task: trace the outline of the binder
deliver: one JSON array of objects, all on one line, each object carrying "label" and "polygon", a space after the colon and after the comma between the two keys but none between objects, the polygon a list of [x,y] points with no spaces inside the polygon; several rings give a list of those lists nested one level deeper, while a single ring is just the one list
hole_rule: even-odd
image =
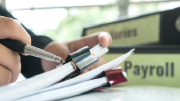
[{"label": "binder", "polygon": [[121,19],[113,22],[100,24],[95,26],[89,27],[83,29],[83,36],[88,35],[92,33],[102,31],[106,31],[110,33],[113,39],[113,42],[109,49],[109,53],[103,56],[107,62],[128,50],[134,48],[136,49],[135,54],[134,54],[120,65],[127,73],[127,79],[130,81],[124,85],[150,85],[161,86],[176,87],[180,87],[180,83],[179,78],[180,76],[178,72],[180,65],[179,61],[180,55],[180,27],[180,7],[177,8],[171,9],[159,12],[151,13],[143,15],[137,17],[127,18]]},{"label": "binder", "polygon": [[127,45],[136,45],[155,44],[180,44],[180,39],[179,41],[180,35],[180,8],[175,8],[169,10],[158,12],[147,14],[136,17],[127,18],[123,18],[119,20],[108,23],[104,23],[97,25],[89,27],[84,28],[83,31],[83,36],[91,34],[97,32],[101,31],[105,31],[110,33],[113,39],[112,46]]},{"label": "binder", "polygon": [[123,62],[122,62],[120,66],[127,72],[127,76],[128,82],[125,84],[123,85],[152,85],[157,86],[176,87],[180,87],[180,83],[179,79],[180,75],[179,73],[180,67],[179,57],[180,59],[180,46],[178,45],[148,45],[144,46],[136,46],[112,47],[109,49],[109,53],[103,56],[107,62],[114,58],[115,58],[119,55],[120,55],[125,51],[133,47],[134,48],[136,49],[135,54],[134,54]]}]

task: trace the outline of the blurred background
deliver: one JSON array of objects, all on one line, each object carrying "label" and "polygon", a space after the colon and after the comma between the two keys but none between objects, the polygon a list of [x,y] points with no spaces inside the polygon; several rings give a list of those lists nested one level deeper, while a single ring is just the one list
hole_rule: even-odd
[{"label": "blurred background", "polygon": [[173,8],[178,7],[180,6],[180,1],[176,0],[0,0],[1,4],[17,18],[21,22],[28,28],[35,32],[38,35],[45,35],[55,40],[62,41],[69,41],[81,37],[83,28],[86,27],[92,26],[97,24],[110,22],[118,19],[125,16],[132,17],[144,14],[160,11]]}]

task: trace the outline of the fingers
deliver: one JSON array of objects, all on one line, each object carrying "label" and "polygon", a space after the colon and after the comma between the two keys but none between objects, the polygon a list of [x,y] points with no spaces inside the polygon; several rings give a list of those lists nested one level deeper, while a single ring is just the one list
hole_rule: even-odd
[{"label": "fingers", "polygon": [[15,79],[17,79],[21,69],[20,58],[20,57],[17,52],[15,52],[5,47],[4,45],[0,44],[0,65],[8,69],[8,71],[9,69],[12,75],[10,83],[11,81],[11,83],[15,81],[17,80]]},{"label": "fingers", "polygon": [[[19,22],[19,21],[9,18],[1,16],[0,17],[0,39],[5,39],[7,38],[17,40],[23,42],[23,43],[31,45],[31,39],[29,35],[26,31],[21,25]],[[1,44],[0,45],[0,64],[2,68],[0,69],[4,68],[5,68],[10,71],[11,75],[11,78],[10,83],[14,82],[17,79],[21,69],[20,58],[20,57],[17,52],[15,52],[9,49]],[[9,75],[7,71],[6,73],[8,75]],[[2,69],[4,70],[6,69]],[[1,76],[0,78],[2,78]]]},{"label": "fingers", "polygon": [[110,46],[112,42],[112,38],[109,33],[105,32],[99,32],[100,34],[98,36],[100,44],[104,47],[106,47]]},{"label": "fingers", "polygon": [[31,39],[29,35],[26,31],[21,25],[18,20],[16,20],[9,18],[1,16],[0,17],[0,39],[4,39],[8,38],[20,41],[27,44],[31,45]]},{"label": "fingers", "polygon": [[91,48],[97,44],[100,43],[102,46],[107,47],[112,43],[112,39],[109,33],[105,32],[98,32],[96,33],[95,33],[91,35],[87,36],[83,38],[82,37],[82,41],[84,41],[85,45],[90,47]]},{"label": "fingers", "polygon": [[105,32],[99,32],[92,34],[93,35],[86,36],[80,39],[73,41],[69,42],[68,45],[69,48],[71,52],[73,52],[85,46],[89,46],[89,48],[91,48],[97,44],[100,43],[102,46],[107,47],[112,43],[112,38],[109,33]]},{"label": "fingers", "polygon": [[0,66],[0,86],[6,85],[10,83],[11,81],[12,74],[10,70],[9,70],[5,67],[1,65]]}]

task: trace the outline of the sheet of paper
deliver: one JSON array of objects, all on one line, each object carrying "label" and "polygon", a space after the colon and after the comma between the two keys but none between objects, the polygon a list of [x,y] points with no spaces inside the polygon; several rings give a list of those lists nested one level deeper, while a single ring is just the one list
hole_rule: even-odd
[{"label": "sheet of paper", "polygon": [[106,47],[103,47],[99,44],[98,44],[91,49],[92,51],[93,53],[94,51],[95,57],[98,57],[96,58],[100,57],[108,52],[110,50]]},{"label": "sheet of paper", "polygon": [[61,99],[74,96],[88,91],[101,86],[107,84],[108,82],[106,78],[107,77],[103,77],[101,78],[95,79],[88,81],[84,82],[71,86],[59,89],[57,89],[50,91],[43,92],[38,94],[33,94],[35,95],[30,96],[20,99],[16,100],[19,101],[50,101],[54,100]]},{"label": "sheet of paper", "polygon": [[57,68],[53,70],[46,72],[31,78],[18,83],[14,85],[1,87],[0,90],[0,101],[14,100],[14,99],[28,95],[33,93],[33,92],[38,90],[49,86],[59,81],[65,77],[67,75],[74,71],[74,68],[72,64],[70,63],[68,63],[64,65],[59,68]]}]

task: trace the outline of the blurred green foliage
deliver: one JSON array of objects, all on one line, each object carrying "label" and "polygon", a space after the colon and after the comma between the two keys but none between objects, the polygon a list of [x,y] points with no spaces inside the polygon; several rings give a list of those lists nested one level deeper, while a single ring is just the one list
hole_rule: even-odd
[{"label": "blurred green foliage", "polygon": [[88,26],[92,26],[98,24],[112,21],[117,19],[119,14],[118,13],[118,8],[116,7],[86,7],[82,8],[73,8],[67,9],[68,13],[68,15],[62,20],[57,28],[53,29],[47,29],[43,34],[55,40],[62,41],[69,41],[81,37],[83,28]]},{"label": "blurred green foliage", "polygon": [[[58,27],[54,29],[48,29],[41,34],[43,34],[55,40],[60,41],[68,41],[76,39],[81,37],[83,28],[99,24],[113,21],[118,19],[119,17],[119,13],[118,6],[106,7],[102,7],[98,6],[96,7],[88,7],[76,8],[72,8],[66,9],[68,13],[66,17],[60,22]],[[163,2],[161,3],[149,3],[141,5],[131,4],[129,5],[128,16],[131,17],[132,17],[144,14],[160,11],[168,9],[167,8],[168,3],[163,3]]]}]

